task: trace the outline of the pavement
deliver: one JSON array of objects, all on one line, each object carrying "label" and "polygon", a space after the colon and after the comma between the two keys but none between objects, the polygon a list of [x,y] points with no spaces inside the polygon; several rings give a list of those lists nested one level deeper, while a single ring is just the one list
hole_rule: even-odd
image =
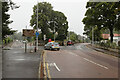
[{"label": "pavement", "polygon": [[83,80],[86,78],[89,80],[90,78],[94,80],[96,79],[111,80],[119,80],[117,79],[118,77],[118,58],[114,57],[110,55],[104,54],[100,52],[94,50],[85,46],[89,44],[83,43],[85,44],[81,43],[82,44],[76,44],[73,46],[62,46],[60,51],[55,51],[45,50],[45,66],[47,70],[45,72],[48,77],[49,78],[53,78],[51,79],[58,78],[77,78]]},{"label": "pavement", "polygon": [[0,80],[2,77],[2,47],[0,47]]},{"label": "pavement", "polygon": [[6,48],[3,52],[3,72],[2,77],[5,78],[38,78],[39,65],[40,61],[40,57],[41,51],[39,51],[35,53],[34,52],[30,53],[28,50],[27,53],[25,53],[24,48],[24,44],[18,41],[17,41],[15,42],[10,46],[4,47]]}]

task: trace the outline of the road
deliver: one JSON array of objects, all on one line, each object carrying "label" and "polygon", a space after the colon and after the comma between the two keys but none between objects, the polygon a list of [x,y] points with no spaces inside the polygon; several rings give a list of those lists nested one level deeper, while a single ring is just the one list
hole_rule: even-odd
[{"label": "road", "polygon": [[[45,54],[44,58],[45,64],[45,68],[46,76],[49,78],[118,78],[118,58],[114,57],[110,55],[104,54],[100,52],[98,52],[87,47],[85,46],[88,44],[84,43],[80,43],[82,44],[76,44],[73,46],[61,46],[61,50],[59,51],[55,51],[45,50]],[[4,50],[3,55],[3,72],[2,77],[5,78],[37,78],[41,75],[39,73],[40,67],[40,61],[41,63],[40,56],[41,56],[39,52],[37,53],[30,53],[28,50],[28,53],[24,53],[24,44],[18,41],[15,41],[11,46],[5,47],[9,49],[8,50]],[[39,49],[43,50],[43,47],[39,47]],[[29,45],[28,49],[30,47]]]},{"label": "road", "polygon": [[47,72],[46,72],[48,76],[48,77],[53,78],[118,78],[118,58],[114,57],[110,55],[104,54],[100,52],[98,52],[87,47],[85,46],[88,44],[83,43],[85,44],[80,43],[82,44],[77,44],[73,46],[61,47],[61,50],[59,51],[54,51],[46,50],[45,52],[46,54],[45,59]]}]

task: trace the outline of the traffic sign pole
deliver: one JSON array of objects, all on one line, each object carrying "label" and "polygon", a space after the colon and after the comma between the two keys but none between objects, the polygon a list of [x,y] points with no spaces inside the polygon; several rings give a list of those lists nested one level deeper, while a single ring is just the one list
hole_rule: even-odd
[{"label": "traffic sign pole", "polygon": [[[38,32],[38,0],[37,1],[37,34]],[[38,35],[36,41],[37,41],[36,45],[37,51],[38,49]]]},{"label": "traffic sign pole", "polygon": [[36,37],[35,48],[35,53],[38,49],[38,39],[39,33],[37,32],[35,33]]}]

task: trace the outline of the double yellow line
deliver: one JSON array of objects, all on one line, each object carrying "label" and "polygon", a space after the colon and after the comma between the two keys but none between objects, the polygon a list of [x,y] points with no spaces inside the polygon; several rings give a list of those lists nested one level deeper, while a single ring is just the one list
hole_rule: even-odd
[{"label": "double yellow line", "polygon": [[45,60],[46,56],[46,52],[47,51],[43,50],[41,55],[40,58],[41,60],[39,65],[39,69],[38,78],[42,78],[40,79],[44,78],[46,80],[51,80],[50,71],[48,65],[48,64]]}]

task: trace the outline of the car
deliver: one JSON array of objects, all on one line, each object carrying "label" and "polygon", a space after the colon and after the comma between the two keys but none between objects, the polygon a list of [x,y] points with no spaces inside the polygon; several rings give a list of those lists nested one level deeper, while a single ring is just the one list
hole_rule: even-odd
[{"label": "car", "polygon": [[67,46],[72,45],[74,45],[72,41],[68,41],[67,44]]},{"label": "car", "polygon": [[47,50],[47,49],[50,50],[58,50],[59,52],[60,48],[60,47],[58,43],[56,42],[47,42],[49,43],[45,44],[44,49]]}]

